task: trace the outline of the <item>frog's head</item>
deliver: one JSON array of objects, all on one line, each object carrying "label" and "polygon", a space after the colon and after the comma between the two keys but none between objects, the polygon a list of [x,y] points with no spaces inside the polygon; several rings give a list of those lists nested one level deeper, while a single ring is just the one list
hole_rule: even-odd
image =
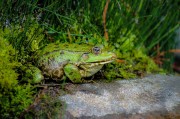
[{"label": "frog's head", "polygon": [[101,65],[112,62],[113,61],[116,59],[116,55],[112,52],[102,50],[100,47],[95,46],[95,47],[92,48],[90,52],[87,52],[83,53],[80,59],[80,62],[83,64],[92,64]]},{"label": "frog's head", "polygon": [[91,51],[89,52],[84,52],[80,58],[79,62],[78,63],[80,68],[81,68],[80,72],[82,77],[88,77],[93,75],[97,72],[102,68],[104,64],[109,63],[115,60],[116,59],[116,55],[112,52],[110,52],[103,50],[99,47],[93,47]]}]

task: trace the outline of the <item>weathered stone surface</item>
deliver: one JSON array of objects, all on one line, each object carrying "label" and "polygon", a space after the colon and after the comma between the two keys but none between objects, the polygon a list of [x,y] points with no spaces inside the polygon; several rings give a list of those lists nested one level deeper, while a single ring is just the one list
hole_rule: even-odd
[{"label": "weathered stone surface", "polygon": [[58,97],[67,104],[66,112],[63,118],[68,119],[75,119],[73,118],[83,119],[127,119],[125,118],[132,119],[152,119],[156,118],[160,119],[167,118],[180,118],[180,76],[152,75],[141,79],[125,80],[116,81],[109,83],[102,83],[102,82],[87,84],[72,85],[68,88],[73,93]]}]

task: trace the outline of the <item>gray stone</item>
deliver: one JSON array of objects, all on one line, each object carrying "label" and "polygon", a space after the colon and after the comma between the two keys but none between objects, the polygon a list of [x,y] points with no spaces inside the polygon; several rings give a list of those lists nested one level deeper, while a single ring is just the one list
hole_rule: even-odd
[{"label": "gray stone", "polygon": [[124,80],[120,80],[109,83],[100,82],[96,83],[84,84],[75,85],[74,87],[70,89],[72,92],[71,94],[67,94],[59,97],[59,99],[65,102],[67,107],[66,112],[63,118],[68,119],[114,119],[126,118],[131,119],[135,118],[137,119],[150,117],[148,118],[163,118],[167,117],[168,118],[172,117],[175,118],[180,117],[180,76],[164,75],[152,75],[141,79]]}]

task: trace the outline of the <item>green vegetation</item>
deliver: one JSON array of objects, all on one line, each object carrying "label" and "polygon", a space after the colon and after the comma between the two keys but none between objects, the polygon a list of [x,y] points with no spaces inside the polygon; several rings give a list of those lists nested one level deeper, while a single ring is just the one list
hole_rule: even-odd
[{"label": "green vegetation", "polygon": [[18,82],[18,74],[15,69],[15,68],[20,66],[21,64],[16,61],[15,58],[15,51],[12,46],[12,45],[9,44],[7,40],[0,37],[0,52],[1,50],[0,57],[0,99],[0,117],[3,118],[14,117],[18,117],[20,113],[26,109],[32,102],[33,94],[33,90],[32,92],[33,87],[31,85],[27,84],[19,85]]},{"label": "green vegetation", "polygon": [[[106,0],[102,1],[90,0],[91,1],[81,0],[25,0],[27,1],[19,0],[14,1],[10,0],[2,0],[0,3],[0,28],[1,26],[0,35],[0,52],[1,50],[0,59],[0,116],[5,118],[10,115],[13,117],[18,117],[22,111],[26,109],[33,102],[34,86],[28,84],[34,82],[36,83],[41,81],[35,79],[38,77],[33,67],[34,63],[33,57],[35,52],[48,44],[53,42],[66,43],[88,44],[95,45],[103,45],[116,53],[118,57],[117,62],[106,65],[104,74],[108,80],[128,78],[132,78],[138,76],[142,76],[147,73],[161,72],[162,70],[158,68],[152,59],[159,56],[159,52],[166,52],[163,57],[168,59],[161,63],[161,67],[168,71],[172,71],[171,67],[173,59],[173,54],[168,53],[168,51],[174,48],[174,32],[179,26],[180,13],[179,10],[178,1],[172,0],[147,0],[149,1],[142,0],[138,1],[126,0],[112,0],[108,3]],[[160,62],[160,59],[156,59],[157,62]],[[103,11],[106,7],[107,11]]]},{"label": "green vegetation", "polygon": [[[116,49],[115,51],[118,57],[118,59],[122,59],[121,60],[107,65],[106,68],[105,76],[110,80],[112,80],[116,78],[120,78],[120,79],[124,78],[126,79],[133,78],[137,76],[142,76],[146,73],[157,73],[163,72],[163,70],[159,68],[149,56],[145,53],[146,49],[144,46],[139,47],[135,47],[135,44],[138,39],[137,38],[132,32],[128,32],[126,36],[122,37],[119,39],[117,41],[112,48],[112,49]],[[108,69],[112,69],[113,70],[108,70]],[[118,45],[121,44],[123,45]]]},{"label": "green vegetation", "polygon": [[26,112],[24,112],[24,118],[27,119],[25,118],[29,119],[33,119],[34,117],[45,118],[61,118],[63,117],[64,109],[66,107],[62,107],[65,105],[62,106],[63,102],[60,101],[58,97],[59,96],[52,95],[54,94],[53,89],[54,91],[53,87],[49,87],[51,88],[45,89],[40,93],[42,94],[38,94],[38,96],[35,101],[35,103],[33,103],[30,109]]}]

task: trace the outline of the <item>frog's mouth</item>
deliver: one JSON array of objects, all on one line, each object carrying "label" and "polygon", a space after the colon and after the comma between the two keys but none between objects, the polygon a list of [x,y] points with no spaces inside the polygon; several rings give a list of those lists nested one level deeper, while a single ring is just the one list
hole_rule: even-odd
[{"label": "frog's mouth", "polygon": [[88,62],[83,63],[83,64],[87,64],[88,66],[88,64],[101,65],[113,62],[115,59],[116,58],[113,58],[109,59],[100,61]]},{"label": "frog's mouth", "polygon": [[105,61],[95,62],[90,62],[86,63],[88,62],[84,63],[82,63],[78,66],[85,66],[87,68],[98,67],[99,65],[101,69],[103,65],[114,61],[112,60],[107,60],[109,61]]},{"label": "frog's mouth", "polygon": [[103,61],[92,62],[86,63],[89,64],[105,64],[113,62],[115,60],[107,60]]},{"label": "frog's mouth", "polygon": [[96,64],[99,65],[97,64],[101,65],[113,62],[117,57],[115,56],[117,55],[113,55],[112,57],[105,60],[96,61],[92,62],[86,62],[86,64]]}]

